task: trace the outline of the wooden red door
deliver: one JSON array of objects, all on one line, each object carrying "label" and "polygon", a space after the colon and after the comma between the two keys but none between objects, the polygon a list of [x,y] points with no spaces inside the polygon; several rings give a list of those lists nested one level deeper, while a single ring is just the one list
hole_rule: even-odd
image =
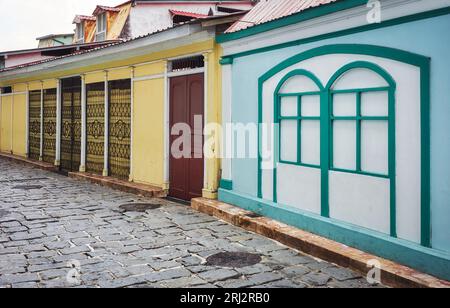
[{"label": "wooden red door", "polygon": [[[190,140],[191,148],[191,153],[190,157],[176,158],[172,152],[172,145],[180,136],[171,134],[170,139],[170,184],[169,195],[174,198],[190,201],[193,198],[200,197],[202,194],[204,175],[203,141],[204,97],[204,74],[190,75],[171,78],[170,83],[170,132],[175,124],[180,123],[185,123],[189,125],[191,132]],[[194,124],[196,115],[201,117],[201,125],[196,129]]]}]

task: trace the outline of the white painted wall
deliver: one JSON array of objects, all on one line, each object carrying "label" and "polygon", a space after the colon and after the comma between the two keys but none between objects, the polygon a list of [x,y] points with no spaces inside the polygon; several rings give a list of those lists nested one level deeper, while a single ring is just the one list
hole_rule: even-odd
[{"label": "white painted wall", "polygon": [[[201,3],[197,2],[190,4],[185,2],[183,3],[171,3],[167,4],[159,3],[137,3],[139,4],[131,9],[130,16],[130,24],[132,33],[131,37],[136,37],[154,32],[160,30],[166,29],[172,26],[172,16],[169,10],[174,10],[207,15],[212,8],[214,15],[223,15],[223,13],[218,12],[216,4],[208,3]],[[253,8],[251,4],[245,3],[236,3],[232,4],[224,3],[220,6],[243,9],[244,10]]]},{"label": "white painted wall", "polygon": [[[337,54],[317,57],[304,61],[286,69],[266,81],[263,86],[263,123],[273,123],[273,97],[276,86],[285,75],[295,69],[304,69],[314,73],[325,86],[334,73],[343,66],[355,61],[367,61],[377,64],[388,72],[397,83],[396,98],[396,161],[397,185],[396,189],[397,223],[397,237],[419,243],[420,239],[421,177],[420,72],[418,68],[404,63],[377,57],[347,54]],[[330,176],[330,209],[331,217],[388,234],[390,215],[388,210],[390,194],[388,180],[365,176],[332,172]],[[288,165],[283,167],[279,166],[277,183],[278,201],[307,211],[318,212],[310,206],[311,202],[303,202],[314,199],[309,195],[302,196],[298,191],[311,192],[311,183],[320,183],[308,170]],[[262,175],[263,198],[273,200],[273,170],[263,170]],[[384,127],[365,127],[365,133],[369,139],[378,137],[372,135],[385,134]],[[381,163],[386,159],[377,157],[375,165],[366,167],[378,170],[383,170],[387,167]],[[363,148],[367,149],[381,146],[381,151],[374,154],[379,157],[386,145],[368,143],[363,144]],[[354,78],[346,82],[347,86],[359,84],[361,80]],[[274,166],[271,160],[263,161],[263,167]],[[344,155],[341,159],[343,164],[352,160]],[[342,147],[349,147],[353,150],[354,145],[348,142]],[[345,131],[351,128],[345,128],[340,138],[345,141]],[[372,82],[376,82],[376,78],[367,78]],[[269,139],[273,145],[274,140],[271,136]],[[306,190],[302,185],[309,185]]]}]

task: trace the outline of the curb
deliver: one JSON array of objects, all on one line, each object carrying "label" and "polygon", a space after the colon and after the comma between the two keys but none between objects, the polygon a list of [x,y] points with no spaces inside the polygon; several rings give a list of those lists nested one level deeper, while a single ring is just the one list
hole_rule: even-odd
[{"label": "curb", "polygon": [[359,272],[365,275],[373,268],[367,266],[369,261],[376,260],[381,264],[381,282],[387,286],[403,288],[450,288],[450,282],[442,280],[427,274],[422,273],[410,268],[382,258],[369,254],[357,249],[349,247],[339,243],[287,225],[265,217],[261,217],[251,212],[219,201],[202,198],[197,198],[192,200],[192,208],[196,210],[225,221],[237,226],[272,239],[292,248],[321,259]]},{"label": "curb", "polygon": [[13,161],[24,164],[30,165],[36,168],[47,171],[53,172],[57,172],[58,168],[52,164],[40,161],[33,160],[23,157],[11,154],[4,153],[0,153],[0,157],[8,160]]},{"label": "curb", "polygon": [[151,198],[163,198],[167,196],[167,191],[155,186],[141,184],[130,182],[128,182],[110,177],[105,177],[91,174],[87,173],[73,172],[69,172],[68,175],[71,178],[78,180],[82,180],[87,181],[91,183],[96,184],[116,190],[124,192],[138,195]]}]

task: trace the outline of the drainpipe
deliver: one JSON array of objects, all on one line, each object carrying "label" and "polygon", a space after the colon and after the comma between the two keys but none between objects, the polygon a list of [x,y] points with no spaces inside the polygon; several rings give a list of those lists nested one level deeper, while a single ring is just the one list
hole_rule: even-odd
[{"label": "drainpipe", "polygon": [[86,136],[87,136],[86,131],[87,127],[86,112],[86,90],[85,75],[81,75],[81,153],[80,166],[79,171],[82,172],[86,172],[86,141],[87,143]]}]

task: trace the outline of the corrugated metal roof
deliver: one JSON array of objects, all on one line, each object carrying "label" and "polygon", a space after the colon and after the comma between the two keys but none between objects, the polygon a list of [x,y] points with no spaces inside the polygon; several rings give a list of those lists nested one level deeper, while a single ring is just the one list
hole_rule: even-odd
[{"label": "corrugated metal roof", "polygon": [[343,0],[261,0],[250,12],[243,16],[241,20],[237,22],[228,29],[225,33],[231,33],[243,30],[258,25],[279,19],[288,16],[305,11],[305,10]]},{"label": "corrugated metal roof", "polygon": [[194,18],[208,18],[209,16],[210,15],[195,13],[189,12],[176,10],[170,9],[169,11],[174,15],[189,17]]}]

